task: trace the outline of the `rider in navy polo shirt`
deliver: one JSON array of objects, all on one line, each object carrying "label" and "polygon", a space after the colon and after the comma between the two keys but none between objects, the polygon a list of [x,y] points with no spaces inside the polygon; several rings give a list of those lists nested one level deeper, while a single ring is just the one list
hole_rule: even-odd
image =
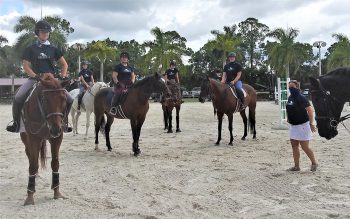
[{"label": "rider in navy polo shirt", "polygon": [[242,85],[243,85],[241,80],[242,68],[241,64],[236,61],[236,53],[232,52],[231,51],[228,55],[229,63],[227,63],[224,67],[224,69],[221,82],[224,83],[228,84],[235,87],[239,101],[243,104],[241,104],[242,108],[244,108],[244,95],[242,89]]},{"label": "rider in navy polo shirt", "polygon": [[[51,26],[46,21],[42,20],[36,23],[35,28],[35,33],[39,39],[34,44],[26,48],[22,56],[23,62],[23,68],[29,77],[27,81],[20,87],[14,98],[13,103],[12,109],[13,117],[13,124],[7,126],[6,130],[10,132],[18,132],[20,127],[20,117],[22,108],[30,90],[36,82],[40,80],[40,75],[44,73],[50,73],[55,74],[55,70],[54,63],[56,61],[60,64],[62,68],[61,76],[64,80],[67,76],[67,72],[68,66],[63,56],[62,52],[48,41],[51,30]],[[67,106],[64,118],[65,122],[65,132],[70,132],[72,127],[68,127],[68,114],[73,101],[71,97],[68,92],[66,92],[67,98]]]},{"label": "rider in navy polo shirt", "polygon": [[169,80],[173,80],[177,83],[179,84],[180,83],[179,80],[179,71],[176,67],[176,63],[173,59],[170,63],[170,68],[166,70],[165,75],[164,74],[166,81]]},{"label": "rider in navy polo shirt", "polygon": [[132,67],[128,64],[129,60],[129,54],[126,52],[122,52],[120,56],[120,63],[114,67],[112,74],[112,80],[114,83],[114,94],[112,102],[112,106],[110,110],[110,114],[114,115],[118,112],[116,108],[119,104],[121,98],[121,94],[126,93],[128,89],[132,86],[135,81],[135,77],[134,68]]},{"label": "rider in navy polo shirt", "polygon": [[94,84],[93,72],[89,69],[88,68],[89,61],[83,61],[82,64],[83,69],[80,71],[79,76],[80,82],[81,82],[79,87],[80,91],[78,97],[78,105],[77,110],[80,110],[82,99],[87,89],[89,91]]}]

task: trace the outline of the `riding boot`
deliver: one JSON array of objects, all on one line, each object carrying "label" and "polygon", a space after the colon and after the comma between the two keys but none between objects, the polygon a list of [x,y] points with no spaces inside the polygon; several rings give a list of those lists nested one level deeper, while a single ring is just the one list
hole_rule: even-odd
[{"label": "riding boot", "polygon": [[117,111],[117,108],[116,107],[118,106],[120,98],[120,95],[116,95],[116,93],[113,97],[111,106],[112,106],[110,110],[110,114],[115,115],[116,115]]},{"label": "riding boot", "polygon": [[77,110],[80,111],[80,109],[83,97],[84,93],[82,93],[78,95],[78,105]]},{"label": "riding boot", "polygon": [[64,132],[67,133],[71,132],[72,131],[72,127],[70,127],[68,121],[68,117],[71,107],[73,103],[72,101],[71,103],[67,103],[66,110],[66,111],[63,116],[64,116],[63,121],[64,119]]},{"label": "riding boot", "polygon": [[240,89],[235,90],[237,91],[237,96],[241,104],[240,105],[240,111],[244,109],[245,108],[244,101],[244,94],[242,90]]},{"label": "riding boot", "polygon": [[20,124],[20,119],[22,107],[23,104],[18,102],[15,99],[13,102],[12,111],[13,117],[13,121],[12,125],[8,125],[6,128],[7,131],[11,132],[15,132],[15,133],[19,132]]}]

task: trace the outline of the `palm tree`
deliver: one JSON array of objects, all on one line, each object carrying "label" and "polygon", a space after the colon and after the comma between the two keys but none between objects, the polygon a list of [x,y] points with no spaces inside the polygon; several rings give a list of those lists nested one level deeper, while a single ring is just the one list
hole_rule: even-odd
[{"label": "palm tree", "polygon": [[331,51],[329,56],[327,65],[328,71],[332,70],[339,67],[343,67],[350,66],[350,42],[348,37],[342,34],[332,34],[334,35],[331,35],[339,41],[332,45],[333,49]]},{"label": "palm tree", "polygon": [[[68,21],[57,16],[47,16],[42,19],[46,21],[52,26],[52,31],[50,35],[50,41],[61,50],[65,50],[66,46],[66,39],[68,35],[74,31],[74,29],[70,27],[70,23]],[[18,21],[14,28],[14,33],[22,33],[17,40],[15,47],[21,53],[25,48],[33,43],[36,39],[35,32],[34,34],[35,24],[38,22],[33,17],[27,16],[21,16]]]},{"label": "palm tree", "polygon": [[214,55],[221,59],[223,66],[226,64],[226,57],[228,52],[235,50],[237,51],[238,47],[238,46],[241,42],[241,41],[240,37],[236,35],[236,27],[234,24],[232,27],[224,26],[224,32],[221,32],[217,30],[212,30],[211,32],[214,36],[215,34],[215,39],[209,42],[208,46],[211,47],[212,51]]},{"label": "palm tree", "polygon": [[286,77],[289,78],[290,73],[290,64],[295,61],[298,55],[298,47],[294,41],[298,35],[299,31],[293,28],[288,28],[286,29],[278,28],[267,34],[267,36],[274,38],[278,41],[276,42],[270,43],[270,46],[268,46],[268,61],[272,68],[280,72],[284,69],[286,73]]},{"label": "palm tree", "polygon": [[188,55],[192,51],[189,49],[187,49],[185,43],[188,41],[183,37],[182,37],[175,31],[170,31],[164,32],[158,27],[156,27],[151,30],[151,34],[156,38],[152,41],[147,41],[144,43],[144,47],[149,48],[149,52],[147,53],[145,58],[145,62],[151,63],[149,67],[154,70],[161,65],[161,70],[169,64],[170,60],[176,60],[180,64],[182,64],[181,55]]},{"label": "palm tree", "polygon": [[3,43],[8,43],[8,42],[7,38],[1,35],[0,36],[0,47],[1,47]]},{"label": "palm tree", "polygon": [[105,81],[103,80],[104,74],[104,63],[105,63],[107,59],[115,59],[117,50],[113,48],[109,47],[105,41],[99,41],[88,44],[88,46],[84,53],[87,59],[88,58],[96,58],[100,63],[100,81]]}]

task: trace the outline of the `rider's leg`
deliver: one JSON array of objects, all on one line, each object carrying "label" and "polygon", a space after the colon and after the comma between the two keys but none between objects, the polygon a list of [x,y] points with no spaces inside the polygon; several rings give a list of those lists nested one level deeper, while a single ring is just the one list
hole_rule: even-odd
[{"label": "rider's leg", "polygon": [[116,108],[119,103],[120,98],[120,94],[114,94],[112,99],[112,103],[111,106],[112,106],[110,110],[110,112],[113,116],[114,115],[117,113],[117,108]]},{"label": "rider's leg", "polygon": [[242,83],[240,80],[236,82],[235,85],[237,96],[241,104],[241,110],[245,108],[244,103],[244,94],[242,88],[243,90]]},{"label": "rider's leg", "polygon": [[14,98],[13,104],[12,107],[13,121],[12,125],[8,125],[6,128],[7,131],[12,132],[19,132],[20,125],[20,121],[21,111],[24,103],[28,95],[29,91],[33,86],[36,82],[36,80],[30,79],[28,79],[19,89]]},{"label": "rider's leg", "polygon": [[81,104],[83,96],[84,96],[84,92],[85,90],[83,86],[79,86],[81,87],[78,89],[80,89],[78,97],[78,105],[77,110],[80,111]]},{"label": "rider's leg", "polygon": [[71,132],[72,130],[73,129],[69,126],[68,121],[68,116],[72,105],[74,100],[68,92],[67,90],[66,92],[67,102],[66,107],[66,111],[65,111],[63,119],[64,119],[64,132]]}]

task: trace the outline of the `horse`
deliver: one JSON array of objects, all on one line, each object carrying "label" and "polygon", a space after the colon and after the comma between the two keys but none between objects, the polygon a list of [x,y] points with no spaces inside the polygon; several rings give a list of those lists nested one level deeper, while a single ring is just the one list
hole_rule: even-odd
[{"label": "horse", "polygon": [[172,126],[172,112],[175,107],[176,110],[176,132],[181,132],[180,128],[179,127],[179,113],[181,108],[181,104],[183,103],[180,92],[180,88],[179,84],[178,84],[173,81],[168,81],[167,85],[172,95],[170,98],[165,98],[161,101],[163,113],[164,125],[164,130],[168,129],[167,133],[173,133]]},{"label": "horse", "polygon": [[[157,73],[136,82],[129,90],[127,95],[122,103],[117,108],[117,114],[113,116],[109,112],[111,107],[111,103],[113,95],[113,88],[108,88],[100,90],[95,97],[94,103],[95,125],[95,150],[98,150],[98,143],[99,145],[98,134],[100,129],[104,130],[108,151],[112,150],[110,142],[109,134],[111,126],[115,118],[122,119],[129,119],[131,124],[133,140],[132,147],[134,156],[138,156],[141,151],[139,148],[139,139],[142,126],[149,108],[149,98],[153,92],[162,92],[169,96],[170,92],[164,81],[158,73]],[[105,121],[104,113],[106,116],[108,121]]]},{"label": "horse", "polygon": [[338,133],[337,128],[339,123],[341,123],[346,119],[350,118],[350,114],[341,117],[341,113],[345,103],[350,100],[350,91],[348,87],[350,83],[350,68],[339,68],[332,71],[325,75],[321,76],[317,78],[309,77],[311,98],[316,114],[315,118],[317,123],[318,132],[320,136],[325,138],[329,140],[335,137]]},{"label": "horse", "polygon": [[[73,128],[73,135],[78,134],[78,122],[81,111],[85,111],[86,113],[86,125],[85,138],[87,138],[89,126],[90,126],[90,116],[94,109],[94,98],[96,94],[100,89],[107,88],[108,86],[106,83],[102,82],[96,82],[91,88],[90,90],[87,90],[83,97],[82,102],[81,110],[79,111],[77,110],[78,104],[78,100],[77,95],[75,96],[70,113],[72,118]],[[70,93],[72,97],[77,93],[76,90],[72,90],[74,91],[68,92]]]},{"label": "horse", "polygon": [[[233,145],[232,123],[233,121],[233,113],[239,111],[238,100],[236,95],[229,85],[223,84],[216,80],[211,78],[206,78],[208,79],[202,81],[201,88],[199,99],[200,102],[204,103],[206,97],[211,97],[212,99],[214,110],[214,115],[217,111],[218,125],[218,137],[216,145],[220,145],[221,137],[222,121],[224,113],[228,116],[230,136],[230,140],[229,145]],[[253,132],[253,139],[256,139],[256,128],[255,126],[256,122],[255,117],[256,103],[257,97],[255,89],[249,85],[243,83],[243,89],[246,91],[247,95],[245,98],[245,103],[244,105],[249,107],[249,127],[251,132]],[[244,123],[244,136],[240,139],[244,140],[246,139],[248,127],[247,122],[247,117],[244,109],[240,111],[240,114]]]},{"label": "horse", "polygon": [[39,162],[38,163],[39,154],[42,168],[45,168],[46,158],[46,141],[48,140],[51,145],[51,153],[52,183],[51,187],[54,191],[54,199],[63,198],[65,197],[59,192],[59,150],[63,137],[63,120],[67,99],[64,87],[70,82],[68,81],[59,81],[54,78],[52,74],[44,74],[31,93],[24,105],[23,108],[22,120],[24,124],[25,130],[20,130],[20,137],[25,146],[25,151],[29,161],[29,175],[27,191],[27,196],[24,205],[34,205],[35,182],[35,178],[38,172]]}]

